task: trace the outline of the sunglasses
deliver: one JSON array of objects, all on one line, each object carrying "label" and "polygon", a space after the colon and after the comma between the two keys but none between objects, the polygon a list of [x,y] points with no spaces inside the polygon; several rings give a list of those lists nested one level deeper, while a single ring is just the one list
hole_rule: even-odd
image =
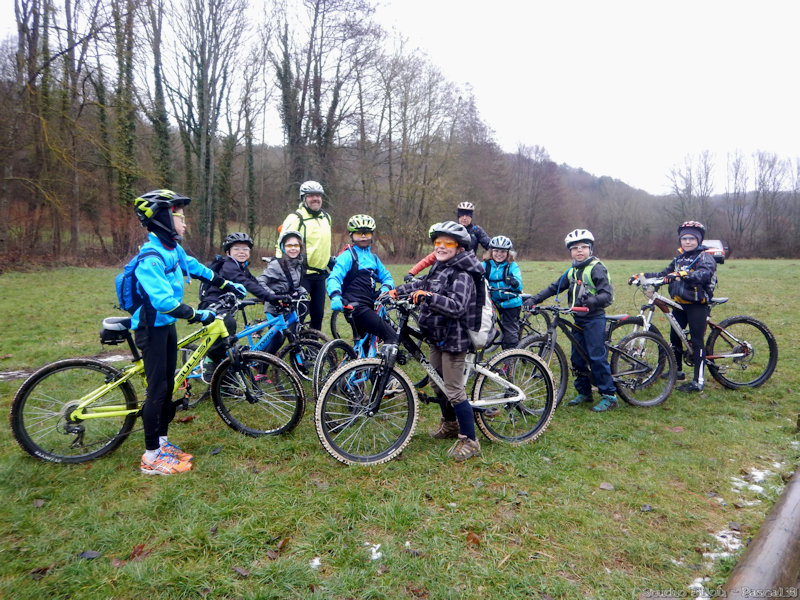
[{"label": "sunglasses", "polygon": [[292,243],[288,244],[284,244],[284,248],[287,249],[298,249],[301,247],[300,244],[295,243]]},{"label": "sunglasses", "polygon": [[574,245],[570,247],[570,251],[579,250],[590,250],[591,247],[588,245]]},{"label": "sunglasses", "polygon": [[184,222],[186,221],[185,216],[186,215],[182,212],[173,212],[172,215],[175,218],[177,218]]},{"label": "sunglasses", "polygon": [[363,237],[370,238],[373,236],[373,232],[369,231],[357,231],[352,233],[354,234],[352,235],[357,235]]},{"label": "sunglasses", "polygon": [[451,240],[435,240],[433,243],[434,247],[439,247],[454,248],[458,246],[458,242]]}]

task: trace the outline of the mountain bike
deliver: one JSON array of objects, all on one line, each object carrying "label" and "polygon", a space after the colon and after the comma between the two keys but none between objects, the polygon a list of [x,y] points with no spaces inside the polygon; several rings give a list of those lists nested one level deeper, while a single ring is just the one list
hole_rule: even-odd
[{"label": "mountain bike", "polygon": [[[489,287],[490,292],[500,292],[512,297],[518,296],[522,299],[523,303],[521,307],[519,319],[519,339],[520,341],[526,337],[534,335],[544,335],[547,331],[551,319],[548,313],[530,310],[533,305],[530,294],[518,294],[502,289]],[[494,336],[484,349],[484,354],[490,354],[502,347],[503,338],[505,334],[498,315],[496,323],[497,327]]]},{"label": "mountain bike", "polygon": [[[735,389],[746,387],[759,387],[772,376],[778,361],[778,349],[775,337],[764,323],[750,316],[742,315],[728,317],[718,323],[714,322],[709,314],[707,322],[709,331],[705,344],[705,363],[713,378],[726,388]],[[647,298],[647,303],[641,306],[638,316],[627,316],[610,326],[606,336],[609,340],[623,332],[648,331],[668,340],[652,321],[657,308],[661,311],[672,329],[680,337],[682,361],[689,367],[694,367],[689,332],[681,327],[671,312],[670,308],[682,310],[681,305],[670,298],[659,293],[658,288],[667,283],[663,277],[635,279],[631,284],[637,286]],[[712,298],[709,304],[711,308],[727,302],[729,298]]]},{"label": "mountain bike", "polygon": [[[614,344],[607,342],[612,377],[619,395],[629,404],[641,407],[651,407],[663,403],[671,393],[677,377],[677,366],[671,348],[662,337],[651,332],[633,332]],[[566,355],[557,341],[558,329],[563,332],[587,364],[589,364],[588,356],[576,337],[576,332],[580,330],[580,326],[562,317],[568,313],[584,313],[589,311],[584,307],[561,307],[557,305],[539,306],[530,310],[547,311],[553,314],[547,333],[543,336],[529,336],[520,342],[519,347],[530,350],[543,358],[553,374],[557,386],[556,405],[560,404],[566,392],[569,372],[571,368]],[[591,377],[591,372],[582,372],[587,376]]]},{"label": "mountain bike", "polygon": [[[119,447],[132,431],[143,404],[136,395],[135,384],[144,384],[144,366],[130,330],[131,317],[110,317],[103,320],[101,343],[111,346],[127,342],[133,357],[132,364],[121,369],[92,358],[75,358],[56,361],[37,370],[25,381],[16,394],[11,405],[10,422],[13,435],[24,451],[41,460],[65,463],[80,463],[104,456]],[[284,433],[294,428],[302,417],[305,404],[302,384],[290,367],[272,355],[248,350],[237,345],[235,335],[237,302],[233,294],[224,294],[214,309],[219,311],[216,320],[178,341],[179,349],[195,342],[198,346],[175,375],[173,389],[177,391],[186,377],[203,359],[208,348],[221,337],[226,341],[227,355],[214,372],[210,387],[215,409],[226,425],[243,434],[254,437]]]},{"label": "mountain bike", "polygon": [[[420,349],[425,342],[421,333],[409,326],[409,318],[415,307],[406,299],[400,298],[392,301],[399,317],[397,327],[400,339],[397,354],[391,354],[391,346],[383,346],[378,356],[347,361],[332,373],[324,382],[315,407],[315,429],[322,445],[331,456],[346,464],[370,465],[384,463],[398,456],[409,443],[417,426],[419,411],[419,401],[436,403],[446,401],[435,396],[418,396],[417,389],[409,376],[400,366],[400,349],[423,368],[431,382],[440,390],[444,390],[444,382]],[[501,352],[484,361],[482,351],[467,354],[467,374],[476,373],[469,398],[478,427],[488,439],[516,444],[533,441],[542,435],[551,420],[555,404],[554,386],[551,374],[542,360],[531,352],[515,349]],[[499,411],[486,411],[497,406]]]},{"label": "mountain bike", "polygon": [[[330,341],[330,337],[318,330],[303,326],[300,322],[301,309],[307,299],[307,295],[277,305],[281,311],[275,315],[265,314],[265,318],[250,323],[244,308],[259,303],[253,300],[246,300],[239,303],[240,312],[245,327],[235,334],[240,343],[246,341],[251,350],[261,352],[267,349],[276,336],[281,336],[286,340],[276,354],[278,358],[289,364],[302,380],[310,381],[317,355],[325,342]],[[208,387],[213,373],[206,361],[202,361],[187,377],[182,387],[184,391],[184,408],[193,408],[200,402],[210,396]],[[179,350],[178,367],[183,365],[197,348],[196,344],[190,344]]]}]

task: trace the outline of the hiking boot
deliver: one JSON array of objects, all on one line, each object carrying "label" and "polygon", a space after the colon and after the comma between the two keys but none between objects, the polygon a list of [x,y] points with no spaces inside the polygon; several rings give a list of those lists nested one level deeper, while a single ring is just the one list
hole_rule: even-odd
[{"label": "hiking boot", "polygon": [[474,456],[479,456],[481,453],[480,443],[476,440],[472,440],[462,434],[458,434],[458,440],[448,451],[447,455],[458,462],[462,462]]},{"label": "hiking boot", "polygon": [[618,405],[617,399],[615,395],[602,395],[600,400],[595,406],[591,407],[594,412],[604,412],[610,410],[616,409]]},{"label": "hiking boot", "polygon": [[577,396],[568,402],[568,406],[577,406],[584,403],[592,403],[593,399],[591,395],[578,394]]},{"label": "hiking boot", "polygon": [[[676,376],[676,380],[679,381],[684,381],[686,377],[685,373],[682,371],[677,371]],[[670,374],[668,370],[660,375],[660,378],[664,379],[668,379]]]},{"label": "hiking boot", "polygon": [[141,457],[140,472],[150,475],[172,475],[189,471],[193,464],[189,462],[183,462],[171,455],[161,451],[153,461],[147,461],[145,454]]},{"label": "hiking boot", "polygon": [[193,455],[182,451],[179,447],[169,442],[167,442],[159,447],[162,453],[172,456],[182,462],[191,462],[193,459]]},{"label": "hiking boot", "polygon": [[699,383],[695,381],[689,382],[676,387],[678,391],[690,393],[695,392],[699,392],[703,391],[703,384],[699,384]]},{"label": "hiking boot", "polygon": [[457,421],[447,421],[442,419],[438,427],[429,434],[435,439],[444,439],[457,437],[459,433],[459,426]]}]

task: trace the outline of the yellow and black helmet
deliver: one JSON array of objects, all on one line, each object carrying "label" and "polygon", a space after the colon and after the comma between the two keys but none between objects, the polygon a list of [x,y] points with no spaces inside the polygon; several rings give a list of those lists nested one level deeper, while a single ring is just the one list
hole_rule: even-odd
[{"label": "yellow and black helmet", "polygon": [[359,214],[351,217],[348,222],[347,227],[349,232],[366,231],[374,232],[376,228],[375,220],[371,216],[364,214]]},{"label": "yellow and black helmet", "polygon": [[165,208],[181,207],[189,204],[192,200],[169,189],[158,189],[146,193],[134,200],[134,210],[142,225],[146,225],[161,210]]}]

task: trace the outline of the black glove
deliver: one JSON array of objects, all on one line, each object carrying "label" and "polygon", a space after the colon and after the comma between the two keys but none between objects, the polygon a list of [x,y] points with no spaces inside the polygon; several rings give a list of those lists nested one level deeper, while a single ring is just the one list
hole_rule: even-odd
[{"label": "black glove", "polygon": [[530,299],[530,303],[534,305],[540,304],[542,302],[543,298],[538,295],[533,295]]},{"label": "black glove", "polygon": [[586,294],[581,300],[580,304],[590,310],[594,309],[598,305],[598,300],[596,296],[588,294]]},{"label": "black glove", "polygon": [[285,303],[283,304],[290,303],[292,300],[292,296],[287,294],[277,294],[276,293],[274,302],[277,303]]},{"label": "black glove", "polygon": [[192,324],[199,322],[204,325],[208,325],[214,321],[216,317],[215,312],[211,310],[201,309],[197,309],[192,317],[188,319],[188,323]]},{"label": "black glove", "polygon": [[268,302],[273,304],[277,303],[277,295],[273,292],[271,290],[265,289],[264,299]]},{"label": "black glove", "polygon": [[404,282],[407,283],[411,282],[414,278],[415,277],[413,274],[409,273],[405,275],[403,279]]},{"label": "black glove", "polygon": [[519,289],[520,285],[519,281],[514,277],[510,275],[507,275],[504,280],[504,283],[513,289]]},{"label": "black glove", "polygon": [[333,265],[334,266],[336,261],[335,257],[330,257],[328,263],[327,267],[329,271],[333,269]]}]

